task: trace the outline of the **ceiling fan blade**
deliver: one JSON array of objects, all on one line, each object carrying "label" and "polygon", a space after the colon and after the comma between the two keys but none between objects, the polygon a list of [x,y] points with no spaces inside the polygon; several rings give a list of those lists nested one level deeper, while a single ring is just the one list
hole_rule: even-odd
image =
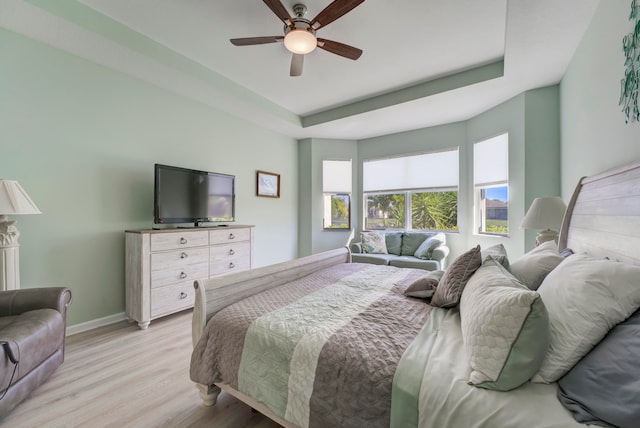
[{"label": "ceiling fan blade", "polygon": [[280,0],[263,0],[264,2],[280,20],[282,20],[285,25],[291,26],[293,22],[293,19],[285,7]]},{"label": "ceiling fan blade", "polygon": [[338,42],[321,38],[318,38],[318,47],[327,51],[335,54],[349,59],[356,60],[362,55],[363,51],[358,48]]},{"label": "ceiling fan blade", "polygon": [[303,68],[304,56],[303,54],[292,54],[292,58],[290,70],[290,76],[300,76],[302,73]]},{"label": "ceiling fan blade", "polygon": [[365,1],[363,0],[335,0],[318,14],[310,23],[311,27],[317,30],[320,28],[325,26],[341,17]]},{"label": "ceiling fan blade", "polygon": [[278,42],[283,40],[285,38],[282,36],[268,36],[266,37],[256,37],[242,38],[230,39],[231,43],[236,46],[241,46],[254,45],[265,44]]}]

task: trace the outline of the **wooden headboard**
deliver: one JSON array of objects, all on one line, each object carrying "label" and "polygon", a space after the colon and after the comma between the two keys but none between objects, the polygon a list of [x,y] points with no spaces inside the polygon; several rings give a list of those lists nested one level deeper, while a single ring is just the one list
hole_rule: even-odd
[{"label": "wooden headboard", "polygon": [[579,182],[569,203],[563,222],[559,239],[559,250],[569,248],[576,253],[586,253],[594,257],[607,257],[613,260],[640,265],[640,161],[618,168],[590,177],[583,177]]}]

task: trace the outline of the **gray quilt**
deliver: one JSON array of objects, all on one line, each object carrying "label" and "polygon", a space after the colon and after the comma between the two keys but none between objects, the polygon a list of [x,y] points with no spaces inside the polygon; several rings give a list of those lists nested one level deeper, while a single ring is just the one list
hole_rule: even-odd
[{"label": "gray quilt", "polygon": [[432,308],[422,300],[405,297],[401,292],[426,271],[356,263],[339,265],[324,269],[298,280],[256,295],[225,308],[211,319],[192,354],[190,376],[194,382],[210,385],[216,382],[223,382],[264,403],[277,415],[302,427],[388,427],[390,422],[391,396],[393,377],[400,358],[429,317]]}]

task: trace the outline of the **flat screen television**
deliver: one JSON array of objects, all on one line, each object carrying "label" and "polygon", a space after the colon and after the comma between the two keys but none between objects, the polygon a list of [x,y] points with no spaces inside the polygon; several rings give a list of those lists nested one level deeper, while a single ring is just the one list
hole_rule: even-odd
[{"label": "flat screen television", "polygon": [[159,164],[155,164],[154,185],[154,223],[159,224],[192,223],[197,227],[203,222],[227,222],[235,220],[235,176],[212,172],[201,171]]}]

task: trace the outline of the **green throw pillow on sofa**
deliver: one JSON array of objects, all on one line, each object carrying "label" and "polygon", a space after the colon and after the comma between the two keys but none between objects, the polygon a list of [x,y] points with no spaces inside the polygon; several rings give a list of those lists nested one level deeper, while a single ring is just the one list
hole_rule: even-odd
[{"label": "green throw pillow on sofa", "polygon": [[428,238],[433,234],[422,232],[404,232],[402,239],[402,247],[400,255],[405,256],[413,256],[420,245]]},{"label": "green throw pillow on sofa", "polygon": [[402,238],[403,232],[385,232],[385,237],[387,248],[388,254],[400,255],[402,246]]}]

